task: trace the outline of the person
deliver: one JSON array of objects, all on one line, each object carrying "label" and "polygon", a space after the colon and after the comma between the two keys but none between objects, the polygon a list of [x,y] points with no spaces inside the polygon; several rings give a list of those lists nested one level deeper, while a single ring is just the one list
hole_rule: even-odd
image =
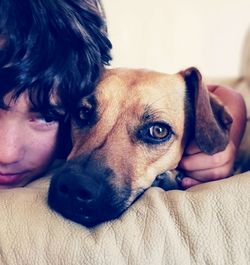
[{"label": "person", "polygon": [[[41,175],[57,157],[66,157],[70,147],[70,140],[65,140],[68,136],[67,112],[77,116],[78,100],[87,95],[93,90],[105,65],[111,60],[110,51],[112,46],[107,36],[105,18],[100,0],[39,0],[35,1],[29,0],[2,0],[0,4],[0,141],[0,188],[10,188],[23,186]],[[199,183],[226,177],[230,175],[237,151],[244,129],[244,102],[240,96],[231,89],[220,87],[210,86],[210,90],[219,96],[224,103],[229,107],[234,119],[229,144],[225,151],[211,156],[203,154],[193,142],[187,148],[179,166],[184,172],[185,177],[181,179],[182,187],[187,188]],[[69,147],[64,146],[69,141]]]},{"label": "person", "polygon": [[227,87],[212,85],[208,85],[208,90],[219,98],[227,108],[232,116],[233,121],[229,137],[229,142],[225,150],[214,154],[215,155],[209,155],[202,152],[194,142],[190,143],[186,149],[184,155],[179,164],[179,169],[183,172],[178,179],[182,187],[186,189],[198,184],[221,179],[231,176],[233,172],[236,156],[245,130],[247,118],[246,115],[246,106],[243,97],[236,91],[231,88]]},{"label": "person", "polygon": [[110,50],[112,46],[107,36],[105,17],[99,0],[35,0],[1,0],[0,5],[0,135],[0,188],[8,188],[21,187],[42,175],[56,158],[65,158],[70,147],[68,119],[68,114],[77,115],[75,110],[79,104],[78,100],[93,90],[105,66],[111,61]]}]

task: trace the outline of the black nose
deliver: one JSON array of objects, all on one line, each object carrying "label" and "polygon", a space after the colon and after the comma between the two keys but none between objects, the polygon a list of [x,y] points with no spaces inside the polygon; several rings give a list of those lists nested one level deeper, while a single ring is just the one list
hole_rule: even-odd
[{"label": "black nose", "polygon": [[58,179],[58,183],[56,185],[56,192],[59,200],[66,201],[70,201],[74,204],[76,203],[78,204],[85,205],[97,202],[102,193],[103,185],[99,183],[87,175],[82,174],[82,175],[76,174],[78,175],[71,175],[68,177],[62,177]]},{"label": "black nose", "polygon": [[68,163],[57,172],[52,178],[50,185],[48,196],[48,203],[51,208],[61,214],[65,217],[89,227],[108,219],[111,219],[114,214],[117,215],[117,211],[121,209],[115,209],[112,205],[117,195],[115,190],[109,182],[110,177],[112,174],[112,170],[101,170],[97,167],[92,167],[87,169],[75,163]]},{"label": "black nose", "polygon": [[105,199],[105,194],[107,194],[108,185],[95,174],[90,173],[76,167],[65,167],[54,176],[53,177],[50,186],[48,199],[51,206],[55,209],[66,214],[77,214],[88,215],[92,214],[93,209],[98,207],[100,208],[102,204]]},{"label": "black nose", "polygon": [[131,188],[129,182],[119,186],[115,185],[116,174],[108,167],[103,167],[98,164],[90,163],[86,166],[76,162],[68,161],[52,178],[50,185],[48,196],[48,203],[51,208],[61,214],[65,217],[88,227],[90,227],[105,221],[113,219],[120,215],[127,207],[127,202],[131,192]]}]

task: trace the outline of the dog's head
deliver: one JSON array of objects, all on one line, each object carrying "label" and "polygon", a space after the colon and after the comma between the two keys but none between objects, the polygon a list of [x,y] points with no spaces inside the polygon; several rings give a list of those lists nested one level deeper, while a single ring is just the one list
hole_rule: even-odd
[{"label": "dog's head", "polygon": [[83,99],[72,122],[72,134],[73,148],[64,166],[53,176],[49,192],[49,203],[51,207],[66,217],[87,226],[92,226],[104,221],[118,217],[141,193],[151,186],[157,176],[166,171],[174,170],[181,159],[186,143],[194,137],[200,149],[210,154],[223,150],[228,143],[228,130],[232,121],[230,116],[216,99],[210,97],[208,92],[202,82],[200,73],[194,67],[174,75],[169,75],[152,71],[121,69],[107,70],[93,95]]}]

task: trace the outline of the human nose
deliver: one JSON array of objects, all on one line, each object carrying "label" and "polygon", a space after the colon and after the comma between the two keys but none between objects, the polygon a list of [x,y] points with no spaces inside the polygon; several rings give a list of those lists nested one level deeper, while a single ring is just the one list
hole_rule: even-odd
[{"label": "human nose", "polygon": [[23,142],[25,138],[22,135],[20,126],[13,126],[10,128],[0,128],[0,165],[6,165],[16,163],[23,159],[24,153],[24,146]]}]

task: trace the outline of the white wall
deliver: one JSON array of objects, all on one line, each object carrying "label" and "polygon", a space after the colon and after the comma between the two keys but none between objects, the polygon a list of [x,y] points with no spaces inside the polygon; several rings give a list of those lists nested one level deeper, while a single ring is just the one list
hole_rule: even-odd
[{"label": "white wall", "polygon": [[250,0],[176,0],[172,1],[168,0],[103,0],[104,5],[107,17],[110,37],[113,44],[113,61],[112,66],[116,67],[118,66],[150,68],[161,71],[170,72],[175,72],[189,66],[197,66],[206,76],[219,77],[237,76],[239,71],[241,50],[245,34],[250,24]]}]

